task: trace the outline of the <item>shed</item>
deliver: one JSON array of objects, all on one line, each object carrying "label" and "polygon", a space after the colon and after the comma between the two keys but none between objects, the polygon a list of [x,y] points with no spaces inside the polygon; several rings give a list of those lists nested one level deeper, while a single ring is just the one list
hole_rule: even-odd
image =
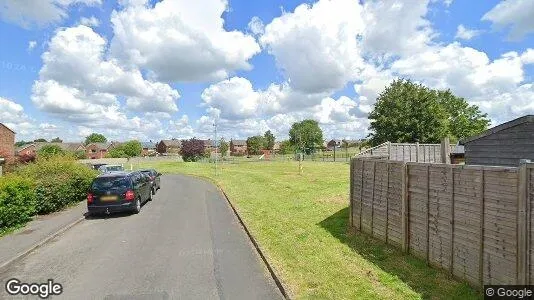
[{"label": "shed", "polygon": [[528,159],[534,161],[534,115],[527,115],[487,130],[479,135],[462,140],[460,143],[465,146],[465,163],[468,165],[484,165],[507,166],[519,166],[521,159]]}]

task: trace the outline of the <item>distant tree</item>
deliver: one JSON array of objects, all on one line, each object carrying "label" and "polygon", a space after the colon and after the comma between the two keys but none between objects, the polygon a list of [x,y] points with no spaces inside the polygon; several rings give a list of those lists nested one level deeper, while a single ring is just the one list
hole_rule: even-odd
[{"label": "distant tree", "polygon": [[57,137],[53,139],[49,142],[56,143],[61,143],[64,141],[58,137]]},{"label": "distant tree", "polygon": [[77,159],[86,159],[87,157],[86,152],[83,150],[78,150],[74,152],[74,157]]},{"label": "distant tree", "polygon": [[117,158],[129,158],[133,157],[140,156],[140,155],[142,151],[142,146],[140,142],[136,140],[132,140],[127,142],[126,142],[119,145],[109,150],[107,155],[108,157]]},{"label": "distant tree", "polygon": [[204,142],[201,140],[194,138],[191,139],[182,141],[182,146],[180,152],[184,161],[188,162],[192,162],[200,160],[201,158],[205,156]]},{"label": "distant tree", "polygon": [[401,142],[439,143],[443,138],[449,136],[453,141],[476,134],[486,129],[489,123],[486,115],[481,113],[477,106],[471,106],[462,98],[456,97],[449,91],[439,91],[430,89],[420,84],[415,84],[408,80],[399,79],[393,82],[380,94],[373,110],[369,115],[371,133],[369,142],[372,147],[385,142]]},{"label": "distant tree", "polygon": [[62,148],[57,145],[45,145],[37,151],[37,157],[46,159],[55,156],[65,155],[66,153]]},{"label": "distant tree", "polygon": [[30,143],[32,142],[27,142],[23,140],[21,141],[19,141],[15,142],[15,147],[20,147]]},{"label": "distant tree", "polygon": [[270,130],[269,130],[265,132],[264,137],[264,144],[265,142],[264,148],[269,150],[273,150],[275,143],[275,137],[271,132]]},{"label": "distant tree", "polygon": [[251,155],[255,155],[260,154],[263,147],[265,143],[264,137],[262,136],[253,136],[248,138],[247,139],[247,149],[249,154]]},{"label": "distant tree", "polygon": [[228,142],[225,141],[224,138],[222,138],[219,143],[219,150],[222,156],[226,156],[228,152],[229,148],[229,146]]},{"label": "distant tree", "polygon": [[296,148],[294,145],[293,146],[289,140],[285,140],[280,143],[280,149],[279,153],[282,154],[293,154]]},{"label": "distant tree", "polygon": [[296,147],[296,148],[306,152],[308,154],[314,151],[318,147],[322,146],[323,142],[323,134],[321,129],[317,121],[309,119],[293,124],[289,132],[290,140],[291,144]]},{"label": "distant tree", "polygon": [[37,138],[39,139],[35,139],[34,142],[47,142],[47,140],[43,138]]},{"label": "distant tree", "polygon": [[85,141],[85,145],[87,145],[91,143],[103,143],[107,142],[107,138],[103,135],[98,133],[93,133],[86,137]]}]

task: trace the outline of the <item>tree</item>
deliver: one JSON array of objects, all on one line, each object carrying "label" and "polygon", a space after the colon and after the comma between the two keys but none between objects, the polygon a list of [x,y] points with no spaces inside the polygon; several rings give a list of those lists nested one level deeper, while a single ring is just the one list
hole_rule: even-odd
[{"label": "tree", "polygon": [[195,138],[191,138],[193,139],[185,140],[182,142],[182,146],[180,152],[184,161],[188,162],[197,161],[203,157],[205,156],[204,142]]},{"label": "tree", "polygon": [[308,119],[300,122],[294,123],[289,131],[290,141],[292,145],[308,154],[314,151],[315,149],[323,144],[323,134],[321,129],[317,121]]},{"label": "tree", "polygon": [[265,132],[264,137],[264,144],[265,142],[264,148],[269,150],[273,150],[275,142],[275,137],[271,132],[270,130],[269,130]]},{"label": "tree", "polygon": [[61,143],[64,141],[58,137],[57,137],[53,139],[49,142],[56,143]]},{"label": "tree", "polygon": [[293,154],[296,148],[294,145],[293,146],[289,140],[285,140],[280,143],[280,149],[279,153],[282,154]]},{"label": "tree", "polygon": [[475,106],[471,106],[462,98],[456,97],[449,91],[438,91],[430,89],[420,84],[415,84],[408,80],[401,79],[395,81],[380,94],[373,110],[369,115],[370,123],[370,144],[374,146],[387,142],[411,143],[415,142],[426,143],[438,143],[447,136],[454,140],[476,134],[486,129],[489,123],[485,115]]},{"label": "tree", "polygon": [[229,149],[229,145],[228,142],[225,141],[224,138],[222,138],[219,143],[219,150],[222,156],[226,156]]},{"label": "tree", "polygon": [[47,140],[43,138],[37,138],[39,139],[35,139],[34,142],[47,142]]},{"label": "tree", "polygon": [[249,154],[251,155],[255,155],[260,154],[263,147],[265,143],[264,138],[263,136],[253,136],[248,138],[247,139],[247,149]]},{"label": "tree", "polygon": [[119,145],[111,149],[110,150],[107,155],[108,157],[117,158],[129,158],[133,157],[140,156],[140,155],[142,151],[142,146],[140,142],[136,140],[133,140],[126,142]]},{"label": "tree", "polygon": [[83,150],[78,150],[74,152],[74,157],[77,159],[86,159],[87,157],[86,152]]},{"label": "tree", "polygon": [[85,141],[85,145],[87,145],[91,143],[103,143],[107,142],[107,138],[103,135],[98,133],[93,133],[86,137]]},{"label": "tree", "polygon": [[20,147],[30,143],[32,142],[26,142],[23,140],[21,141],[19,141],[15,142],[15,147]]},{"label": "tree", "polygon": [[37,154],[39,158],[43,158],[47,159],[52,157],[55,156],[61,156],[66,154],[64,150],[60,147],[57,145],[45,145],[37,151]]}]

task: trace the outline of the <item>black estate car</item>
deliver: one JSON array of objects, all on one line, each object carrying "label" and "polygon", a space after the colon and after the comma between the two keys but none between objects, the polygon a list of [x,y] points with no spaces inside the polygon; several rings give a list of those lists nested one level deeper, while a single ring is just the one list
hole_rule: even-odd
[{"label": "black estate car", "polygon": [[144,174],[138,171],[132,172],[116,172],[103,174],[94,179],[88,192],[87,197],[87,205],[89,214],[108,213],[123,211],[130,211],[134,213],[139,213],[141,206],[144,202],[152,200],[152,194],[150,178]]},{"label": "black estate car", "polygon": [[161,187],[160,182],[161,184],[161,178],[160,180],[161,173],[158,172],[154,169],[144,169],[139,171],[141,172],[148,175],[150,178],[152,190],[152,193],[155,194],[157,190],[159,190]]}]

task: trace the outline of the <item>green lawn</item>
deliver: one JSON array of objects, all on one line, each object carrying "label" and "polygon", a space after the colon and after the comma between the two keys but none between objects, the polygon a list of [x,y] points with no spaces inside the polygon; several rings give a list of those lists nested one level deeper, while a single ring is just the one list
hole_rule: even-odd
[{"label": "green lawn", "polygon": [[219,165],[219,175],[215,177],[214,164],[157,162],[140,166],[153,167],[164,173],[185,173],[209,178],[222,187],[236,207],[290,294],[290,298],[305,299],[415,299],[421,298],[442,299],[465,299],[480,298],[480,294],[465,284],[451,279],[447,273],[428,267],[425,262],[403,253],[381,242],[358,233],[348,234],[347,229],[348,217],[349,165],[340,163],[323,163],[303,162],[303,175],[299,175],[297,162],[255,162]]}]

